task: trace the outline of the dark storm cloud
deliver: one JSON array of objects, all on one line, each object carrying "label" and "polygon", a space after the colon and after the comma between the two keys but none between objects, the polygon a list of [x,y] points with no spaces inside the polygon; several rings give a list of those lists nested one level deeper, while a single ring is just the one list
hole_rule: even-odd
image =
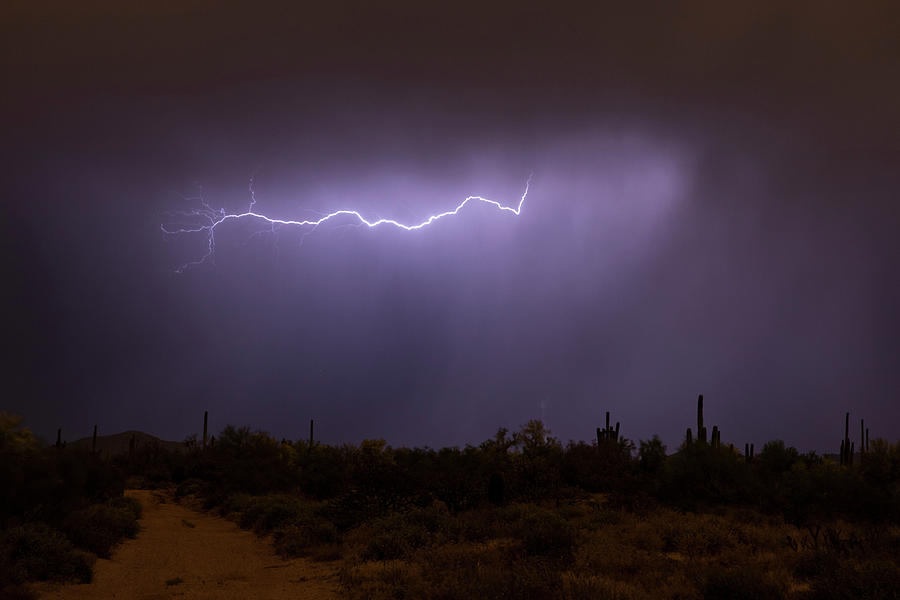
[{"label": "dark storm cloud", "polygon": [[[5,406],[22,412],[40,430],[141,428],[175,439],[196,428],[196,416],[208,406],[216,422],[248,423],[293,438],[309,416],[318,419],[326,442],[385,436],[393,443],[470,443],[539,415],[562,437],[587,438],[608,408],[634,438],[658,432],[675,444],[698,392],[706,393],[710,416],[735,442],[783,437],[806,448],[831,448],[844,409],[852,409],[895,437],[897,428],[897,153],[898,109],[896,9],[888,3],[851,7],[701,4],[628,8],[455,4],[452,9],[406,4],[234,9],[195,4],[137,10],[94,2],[77,8],[13,6],[4,21],[6,165],[13,175],[6,191],[7,259],[13,392]],[[172,269],[203,252],[203,239],[165,239],[157,228],[165,210],[186,209],[199,184],[212,205],[242,210],[254,172],[259,208],[294,219],[306,210],[357,209],[414,221],[476,193],[512,204],[531,171],[535,181],[521,217],[479,206],[420,233],[328,226],[305,238],[297,231],[253,237],[254,224],[239,223],[220,231],[216,267],[173,276]]]}]

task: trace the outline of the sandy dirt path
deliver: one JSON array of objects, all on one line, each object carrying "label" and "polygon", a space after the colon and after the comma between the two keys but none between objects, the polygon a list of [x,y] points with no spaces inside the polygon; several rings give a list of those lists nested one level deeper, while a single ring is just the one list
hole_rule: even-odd
[{"label": "sandy dirt path", "polygon": [[302,558],[282,560],[267,541],[227,520],[174,503],[167,493],[131,489],[126,494],[139,500],[143,506],[142,528],[136,539],[125,540],[114,552],[111,560],[97,560],[93,582],[89,584],[46,584],[36,589],[42,600],[102,599],[106,598],[151,600],[172,598],[195,599],[321,599],[338,598],[338,563],[321,563]]}]

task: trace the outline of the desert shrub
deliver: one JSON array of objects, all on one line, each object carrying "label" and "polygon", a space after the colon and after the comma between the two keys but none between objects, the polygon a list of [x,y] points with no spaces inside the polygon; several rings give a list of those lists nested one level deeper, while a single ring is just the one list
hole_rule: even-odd
[{"label": "desert shrub", "polygon": [[240,513],[243,511],[253,502],[254,498],[250,494],[242,493],[234,493],[223,497],[219,504],[219,510],[223,515],[227,515],[235,513]]},{"label": "desert shrub", "polygon": [[842,561],[836,560],[832,562],[832,568],[821,572],[818,577],[811,582],[811,591],[804,597],[810,600],[836,600],[850,598],[857,600],[890,600],[900,598],[900,568],[895,557],[876,557],[865,560]]},{"label": "desert shrub", "polygon": [[782,439],[766,442],[757,460],[759,466],[760,474],[767,479],[774,479],[789,471],[794,464],[800,460],[800,454],[795,448],[786,446]]},{"label": "desert shrub", "polygon": [[500,546],[476,547],[453,544],[426,550],[420,561],[422,577],[425,581],[424,589],[416,591],[418,597],[440,600],[450,600],[460,598],[533,599],[558,598],[560,587],[560,575],[554,565],[542,558],[536,557],[523,557]]},{"label": "desert shrub", "polygon": [[276,550],[282,555],[289,557],[306,555],[311,548],[323,545],[334,544],[339,540],[339,534],[334,524],[320,517],[312,516],[307,519],[286,524],[274,530],[274,542]]},{"label": "desert shrub", "polygon": [[562,587],[559,597],[563,600],[630,600],[646,597],[635,586],[590,574],[579,574],[567,572],[561,576]]},{"label": "desert shrub", "polygon": [[340,574],[341,584],[344,589],[343,597],[353,600],[393,600],[407,598],[426,598],[426,594],[420,592],[426,586],[417,565],[402,561],[387,561],[383,562],[364,562],[345,565]]},{"label": "desert shrub", "polygon": [[498,509],[477,509],[464,512],[456,515],[455,524],[458,538],[465,541],[478,542],[501,536],[505,528],[498,516]]},{"label": "desert shrub", "polygon": [[64,523],[64,530],[69,539],[77,546],[104,558],[109,558],[111,549],[125,537],[135,537],[139,529],[133,509],[126,507],[118,507],[102,504],[95,504],[84,509],[73,512],[66,519]]},{"label": "desert shrub", "polygon": [[387,519],[374,524],[371,536],[361,556],[366,560],[391,560],[405,557],[413,550],[429,544],[430,538],[429,531],[420,523],[408,523],[400,519]]},{"label": "desert shrub", "polygon": [[668,558],[663,554],[658,522],[626,516],[620,523],[588,533],[584,543],[579,546],[574,557],[574,571],[600,576],[605,580],[631,582],[638,582],[649,589],[667,588],[675,572],[681,569],[681,564]]},{"label": "desert shrub", "polygon": [[666,446],[663,444],[658,435],[654,435],[651,440],[640,440],[638,453],[640,470],[645,474],[655,474],[661,469],[665,462],[666,458]]},{"label": "desert shrub", "polygon": [[353,492],[349,492],[328,501],[320,510],[320,514],[337,526],[340,531],[347,531],[362,524],[382,517],[399,507],[389,498]]},{"label": "desert shrub", "polygon": [[12,583],[4,584],[2,575],[0,575],[0,597],[4,600],[36,600],[37,596],[36,593],[24,584],[16,584]]},{"label": "desert shrub", "polygon": [[205,483],[201,480],[196,478],[189,478],[180,482],[177,486],[175,492],[176,498],[180,498],[193,495],[199,495],[203,492]]},{"label": "desert shrub", "polygon": [[512,506],[500,512],[502,516],[509,524],[511,534],[522,542],[522,546],[527,555],[534,556],[543,556],[559,558],[567,558],[571,556],[576,540],[575,528],[557,513],[534,505],[521,504]]},{"label": "desert shrub", "polygon": [[309,518],[311,511],[298,497],[285,494],[273,494],[254,498],[241,510],[240,523],[241,527],[246,528],[252,527],[261,532],[267,532],[290,522],[300,521]]},{"label": "desert shrub", "polygon": [[820,577],[827,572],[834,571],[840,568],[841,558],[837,553],[827,550],[820,550],[818,551],[801,553],[794,563],[794,574],[799,577],[805,579],[814,579]]},{"label": "desert shrub", "polygon": [[539,557],[525,557],[511,546],[495,544],[447,544],[419,549],[404,561],[347,563],[340,574],[346,597],[355,600],[383,600],[401,598],[428,600],[456,600],[462,598],[487,598],[503,600],[541,600],[559,597],[560,577],[553,562]]},{"label": "desert shrub", "polygon": [[703,597],[710,600],[777,600],[786,597],[784,588],[776,582],[771,580],[762,569],[750,567],[732,569],[712,568],[707,574],[703,587]]},{"label": "desert shrub", "polygon": [[667,458],[662,471],[659,483],[659,497],[681,509],[695,510],[707,506],[725,504],[739,504],[747,499],[747,491],[751,484],[751,473],[741,458],[727,447],[716,448],[707,444],[696,443],[682,447],[678,453]]},{"label": "desert shrub", "polygon": [[426,545],[451,541],[458,537],[459,531],[457,520],[451,517],[446,507],[439,501],[430,506],[392,514],[372,522],[369,528],[370,536],[363,554],[364,559],[389,560],[405,556],[411,551]]},{"label": "desert shrub", "polygon": [[282,444],[264,432],[258,431],[252,433],[248,427],[235,428],[229,424],[219,435],[213,448],[207,450],[204,460],[208,461],[205,480],[209,483],[207,494],[221,499],[233,492],[246,492],[252,494],[263,494],[288,490],[297,484],[299,472],[295,464],[296,450],[288,444]]},{"label": "desert shrub", "polygon": [[77,549],[73,545],[63,534],[42,523],[34,523],[10,529],[4,533],[0,545],[0,565],[7,581],[1,583],[21,583],[27,580],[46,580],[90,582],[92,578],[92,567],[97,557]]},{"label": "desert shrub", "polygon": [[112,499],[108,503],[108,505],[114,508],[127,510],[131,512],[135,520],[140,519],[142,515],[142,505],[137,499],[126,496]]},{"label": "desert shrub", "polygon": [[346,492],[349,479],[351,466],[346,448],[323,445],[315,445],[312,449],[307,446],[300,448],[302,442],[298,442],[299,485],[303,493],[319,499],[332,498]]},{"label": "desert shrub", "polygon": [[739,530],[731,523],[724,519],[713,515],[693,515],[689,514],[670,521],[662,526],[661,536],[664,544],[663,550],[678,552],[690,558],[706,556],[713,556],[735,547],[738,543]]},{"label": "desert shrub", "polygon": [[74,447],[59,452],[53,447],[14,453],[0,452],[0,523],[11,517],[21,518],[25,521],[42,521],[56,525],[62,521],[69,512],[84,507],[86,503],[101,502],[122,495],[124,488],[124,477],[115,467],[86,451]]}]

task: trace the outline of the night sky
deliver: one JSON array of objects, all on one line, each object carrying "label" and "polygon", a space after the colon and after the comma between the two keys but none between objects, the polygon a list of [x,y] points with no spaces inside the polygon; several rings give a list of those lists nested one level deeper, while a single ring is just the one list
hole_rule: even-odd
[{"label": "night sky", "polygon": [[[900,4],[805,2],[626,3],[633,8],[522,2],[327,2],[235,5],[181,0],[132,9],[119,2],[4,2],[0,27],[3,78],[0,111],[3,192],[5,386],[1,408],[19,413],[46,439],[61,426],[67,439],[136,428],[175,441],[199,430],[207,408],[213,430],[244,424],[288,438],[303,437],[312,417],[325,443],[384,438],[392,445],[464,445],[539,417],[562,439],[590,439],[608,409],[632,440],[658,434],[673,448],[693,421],[697,393],[706,397],[706,419],[737,445],[781,438],[803,450],[837,451],[845,411],[866,419],[873,436],[900,438]],[[470,194],[515,205],[531,173],[533,184],[519,217],[481,204],[416,232],[351,226],[353,219],[266,233],[259,221],[243,220],[218,227],[216,261],[177,275],[178,266],[204,255],[204,236],[164,236],[167,212],[197,209],[199,193],[214,207],[245,211],[253,177],[258,212],[292,220],[344,208],[412,223],[453,207]]]}]

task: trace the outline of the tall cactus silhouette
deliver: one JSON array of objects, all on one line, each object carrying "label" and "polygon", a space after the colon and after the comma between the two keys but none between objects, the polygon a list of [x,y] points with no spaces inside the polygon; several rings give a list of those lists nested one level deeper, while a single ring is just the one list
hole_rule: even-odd
[{"label": "tall cactus silhouette", "polygon": [[849,426],[850,412],[845,412],[845,431],[841,446],[840,465],[851,467],[852,465],[853,455],[855,448],[851,443],[849,436]]},{"label": "tall cactus silhouette", "polygon": [[706,430],[704,426],[703,411],[703,396],[701,393],[698,398],[697,405],[697,424],[698,440],[705,443],[707,441],[706,437]]},{"label": "tall cactus silhouette", "polygon": [[605,428],[596,428],[597,436],[597,442],[599,448],[603,443],[611,442],[619,443],[620,439],[620,422],[616,422],[614,429],[610,424],[610,412],[606,410],[605,417]]}]

